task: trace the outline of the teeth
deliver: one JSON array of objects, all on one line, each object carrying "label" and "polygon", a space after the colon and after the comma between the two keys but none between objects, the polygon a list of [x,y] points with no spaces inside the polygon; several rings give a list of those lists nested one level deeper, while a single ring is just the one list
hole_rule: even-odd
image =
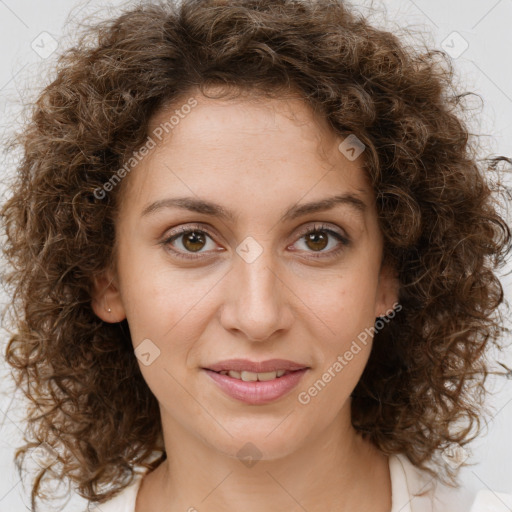
[{"label": "teeth", "polygon": [[[248,382],[249,381],[257,381],[258,379],[258,375],[257,373],[255,373],[247,371],[242,371],[241,374],[241,380],[244,381]],[[261,374],[259,374],[259,375],[263,375]]]},{"label": "teeth", "polygon": [[285,370],[279,370],[271,372],[265,372],[257,373],[246,371],[239,372],[235,371],[222,371],[218,373],[224,375],[228,375],[233,378],[244,381],[248,382],[263,381],[268,381],[277,378],[281,377],[288,372]]}]

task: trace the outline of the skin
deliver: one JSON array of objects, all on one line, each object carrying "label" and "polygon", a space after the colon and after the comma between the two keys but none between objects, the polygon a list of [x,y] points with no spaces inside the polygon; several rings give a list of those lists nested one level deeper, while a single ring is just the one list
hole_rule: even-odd
[{"label": "skin", "polygon": [[[106,322],[128,321],[134,349],[146,338],[159,348],[161,354],[148,366],[138,362],[146,383],[159,401],[167,460],[144,478],[137,497],[136,512],[179,511],[313,512],[329,510],[390,512],[391,490],[388,459],[355,431],[350,422],[350,395],[364,370],[371,348],[371,341],[305,406],[298,401],[298,393],[308,390],[365,329],[374,325],[375,318],[389,312],[397,300],[397,281],[391,270],[381,265],[383,241],[378,224],[373,191],[361,166],[363,155],[350,162],[337,148],[342,139],[299,98],[218,100],[206,98],[198,93],[192,95],[199,103],[125,178],[117,225],[117,267],[95,280],[94,311]],[[201,368],[235,356],[257,361],[275,358],[289,359],[310,367],[297,388],[269,405],[249,405],[225,395]],[[214,201],[235,212],[235,220],[174,208],[162,208],[146,216],[141,213],[153,201],[184,195]],[[365,203],[364,212],[347,203],[286,221],[279,220],[287,208],[339,194],[352,194]],[[198,222],[206,234],[201,245],[189,245],[182,236],[166,245],[159,242],[175,233],[178,226],[197,228]],[[323,224],[349,239],[347,246],[321,230],[325,243],[309,241],[299,230]],[[238,255],[235,248],[249,235],[256,240],[263,252],[250,264]],[[261,457],[249,468],[236,455],[248,441],[257,447]],[[179,104],[156,113],[151,129],[168,120]],[[195,260],[180,259],[171,249],[198,256]]]}]

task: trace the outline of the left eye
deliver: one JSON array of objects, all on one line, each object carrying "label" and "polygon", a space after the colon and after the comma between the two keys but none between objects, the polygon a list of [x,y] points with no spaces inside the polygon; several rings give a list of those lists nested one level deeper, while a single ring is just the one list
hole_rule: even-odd
[{"label": "left eye", "polygon": [[[300,236],[299,241],[303,241],[303,245],[306,247],[305,251],[309,253],[308,249],[320,254],[311,256],[315,258],[333,255],[336,255],[345,246],[349,244],[349,240],[344,235],[324,226],[318,226],[303,232]],[[336,245],[340,246],[336,249],[333,249]],[[329,246],[330,246],[329,250],[324,250]],[[335,243],[336,240],[338,244]]]}]

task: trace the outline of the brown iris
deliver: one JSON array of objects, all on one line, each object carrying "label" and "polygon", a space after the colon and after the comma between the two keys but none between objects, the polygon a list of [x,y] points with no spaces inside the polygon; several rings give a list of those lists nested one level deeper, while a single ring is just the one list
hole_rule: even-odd
[{"label": "brown iris", "polygon": [[204,234],[197,231],[192,231],[183,235],[183,244],[186,249],[192,252],[196,252],[203,248],[205,243],[206,239]]},{"label": "brown iris", "polygon": [[320,231],[316,231],[306,235],[306,243],[309,248],[316,250],[322,250],[327,246],[328,242],[328,236],[324,233]]}]

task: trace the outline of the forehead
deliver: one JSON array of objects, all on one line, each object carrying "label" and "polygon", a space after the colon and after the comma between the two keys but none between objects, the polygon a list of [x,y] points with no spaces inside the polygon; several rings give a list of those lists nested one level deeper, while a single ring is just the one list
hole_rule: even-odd
[{"label": "forehead", "polygon": [[[149,125],[150,133],[164,126],[163,139],[169,141],[172,137],[174,146],[190,139],[215,140],[222,139],[223,144],[240,142],[241,138],[246,137],[248,143],[251,136],[254,143],[263,137],[273,137],[277,134],[282,138],[295,138],[303,144],[309,140],[308,146],[316,145],[321,152],[336,136],[325,118],[315,113],[309,104],[296,94],[290,93],[280,96],[267,97],[259,93],[240,92],[236,97],[230,96],[218,98],[205,97],[197,91],[192,90],[188,95],[184,95],[159,110],[151,119]],[[167,122],[173,117],[172,126]],[[193,109],[187,106],[194,102]],[[216,89],[212,89],[211,93],[215,94]]]},{"label": "forehead", "polygon": [[[157,194],[188,186],[187,195],[203,193],[229,198],[228,190],[236,189],[237,195],[257,196],[258,189],[267,195],[271,192],[285,200],[285,190],[290,200],[294,196],[296,202],[309,193],[315,194],[356,191],[372,198],[373,192],[362,166],[363,155],[352,161],[338,149],[344,138],[333,131],[324,118],[315,114],[306,102],[296,97],[269,98],[244,96],[236,98],[209,98],[193,92],[159,111],[150,121],[148,135],[158,130],[163,133],[155,148],[140,163],[130,179],[139,195]],[[182,108],[192,104],[194,108]]]}]

